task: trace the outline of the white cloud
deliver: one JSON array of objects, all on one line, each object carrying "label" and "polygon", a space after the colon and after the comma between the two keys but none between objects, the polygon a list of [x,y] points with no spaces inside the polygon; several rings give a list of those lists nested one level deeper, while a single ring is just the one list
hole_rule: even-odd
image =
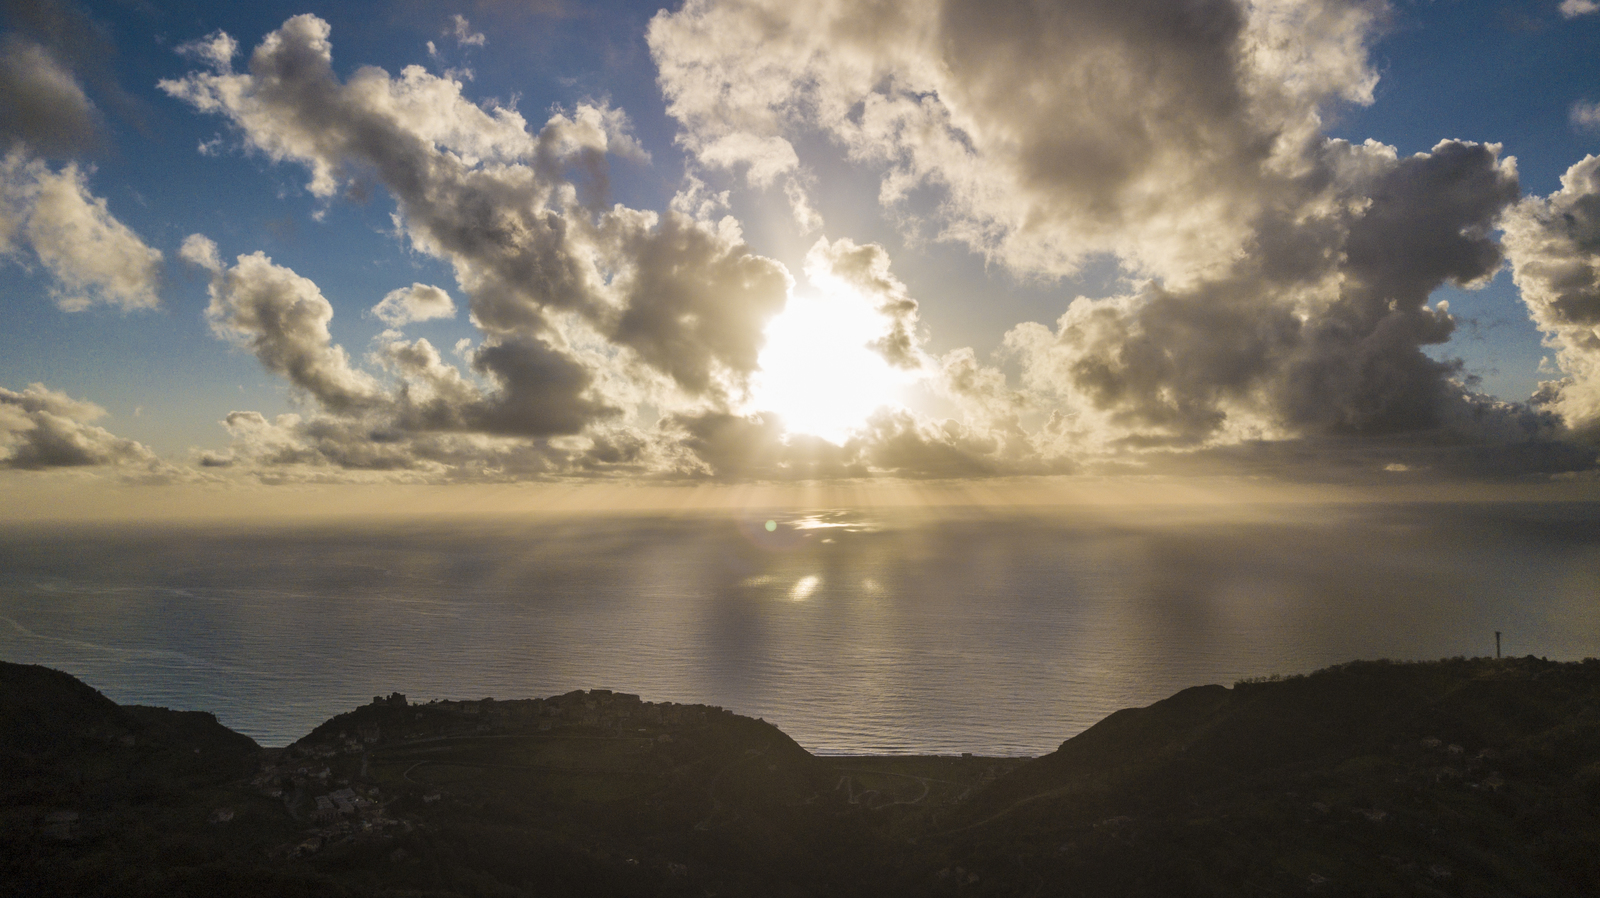
[{"label": "white cloud", "polygon": [[57,171],[15,149],[0,162],[0,251],[12,254],[24,243],[55,278],[52,297],[66,311],[81,311],[95,304],[106,304],[128,311],[154,308],[160,304],[158,293],[162,254],[149,246],[110,213],[105,200],[90,194],[83,172],[73,163]]},{"label": "white cloud", "polygon": [[1600,11],[1600,3],[1595,0],[1562,0],[1558,10],[1565,18],[1574,18]]},{"label": "white cloud", "polygon": [[467,19],[459,14],[452,14],[451,19],[451,28],[447,33],[455,38],[458,45],[463,46],[485,46],[487,37],[482,33],[473,31]]},{"label": "white cloud", "polygon": [[[211,300],[206,313],[216,334],[250,349],[268,370],[284,376],[295,386],[332,411],[354,411],[372,405],[380,399],[378,384],[366,373],[352,367],[343,348],[333,344],[327,327],[334,310],[313,282],[277,265],[261,252],[239,256],[233,268],[214,267],[209,290]],[[215,245],[203,243],[194,236],[185,241],[185,258],[198,259],[202,265],[215,260]]]},{"label": "white cloud", "polygon": [[397,289],[386,294],[380,302],[370,310],[373,315],[393,327],[400,327],[413,322],[455,317],[457,310],[448,293],[439,287],[414,282],[410,287]]},{"label": "white cloud", "polygon": [[181,44],[174,49],[180,55],[207,63],[220,70],[231,69],[232,62],[238,51],[237,41],[225,32],[218,30],[205,37]]},{"label": "white cloud", "polygon": [[1571,108],[1569,115],[1572,125],[1581,129],[1600,130],[1600,102],[1576,101]]},{"label": "white cloud", "polygon": [[1574,427],[1600,438],[1600,157],[1591,155],[1570,167],[1561,179],[1562,187],[1547,197],[1529,197],[1514,207],[1504,220],[1506,249],[1513,265],[1513,275],[1535,323],[1546,335],[1546,344],[1556,349],[1556,361],[1564,376],[1542,384],[1538,399]]},{"label": "white cloud", "polygon": [[883,321],[883,333],[869,345],[892,366],[905,370],[920,370],[925,363],[919,326],[919,305],[910,295],[906,287],[891,271],[889,253],[879,244],[858,245],[847,237],[831,242],[824,238],[818,240],[806,254],[805,271],[809,280],[823,290],[837,289],[836,285],[866,298]]},{"label": "white cloud", "polygon": [[188,236],[180,247],[179,256],[185,261],[215,274],[221,272],[224,266],[219,254],[217,244],[209,238],[201,234],[196,233]]},{"label": "white cloud", "polygon": [[[1175,5],[1159,0],[1109,5],[1081,0],[1043,5],[952,0],[917,4],[865,5],[838,0],[803,5],[774,0],[690,0],[678,12],[657,14],[648,36],[671,114],[681,122],[683,143],[705,164],[746,169],[757,186],[802,167],[793,141],[817,131],[835,140],[855,160],[883,166],[880,199],[908,221],[925,220],[939,234],[1024,273],[1067,274],[1093,253],[1112,252],[1134,267],[1172,280],[1214,269],[1248,243],[1254,218],[1307,178],[1308,154],[1320,140],[1320,109],[1334,102],[1369,102],[1375,80],[1364,51],[1377,7],[1366,3],[1277,0],[1244,5],[1222,0]],[[910,199],[918,188],[934,188],[944,198],[935,210]]]}]

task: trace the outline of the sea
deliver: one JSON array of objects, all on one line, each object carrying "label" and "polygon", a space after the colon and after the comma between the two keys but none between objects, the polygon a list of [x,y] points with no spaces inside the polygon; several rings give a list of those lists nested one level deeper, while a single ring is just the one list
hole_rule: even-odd
[{"label": "sea", "polygon": [[1191,686],[1301,673],[1356,659],[1422,660],[1495,654],[1497,631],[1503,653],[1572,661],[1600,654],[1600,504],[1433,503],[1045,509],[1021,513],[991,508],[771,511],[687,514],[574,514],[480,521],[444,520],[253,527],[43,527],[0,529],[0,660],[64,669],[119,702],[206,711],[267,747],[287,745],[330,717],[396,691],[417,700],[545,697],[576,689],[609,688],[649,700],[712,704],[774,723],[813,753],[1040,756],[1118,709],[1147,705]]}]

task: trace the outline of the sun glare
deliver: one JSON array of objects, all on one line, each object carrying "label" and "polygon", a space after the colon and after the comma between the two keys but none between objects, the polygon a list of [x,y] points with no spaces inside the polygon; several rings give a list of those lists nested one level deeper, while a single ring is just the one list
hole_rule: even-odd
[{"label": "sun glare", "polygon": [[749,411],[771,411],[781,416],[787,432],[814,435],[839,445],[879,407],[896,405],[914,375],[896,369],[868,345],[885,335],[887,322],[865,298],[844,286],[792,295],[784,311],[769,323],[749,406]]}]

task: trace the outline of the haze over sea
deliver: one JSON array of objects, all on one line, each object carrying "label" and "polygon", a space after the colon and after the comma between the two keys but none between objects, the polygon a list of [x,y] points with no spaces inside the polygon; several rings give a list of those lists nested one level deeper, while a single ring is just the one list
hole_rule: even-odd
[{"label": "haze over sea", "polygon": [[1600,504],[1292,505],[1003,514],[981,510],[584,516],[496,524],[246,529],[168,527],[20,529],[0,533],[0,659],[66,669],[118,701],[214,712],[223,723],[267,745],[286,745],[332,715],[398,689],[413,700],[536,697],[596,686],[637,693],[647,700],[708,703],[771,721],[815,753],[1042,754],[1119,708],[1147,704],[1193,685],[1313,669],[1357,658],[1427,659],[1493,653],[1495,630],[1504,631],[1505,652],[1569,660],[1600,654]]}]

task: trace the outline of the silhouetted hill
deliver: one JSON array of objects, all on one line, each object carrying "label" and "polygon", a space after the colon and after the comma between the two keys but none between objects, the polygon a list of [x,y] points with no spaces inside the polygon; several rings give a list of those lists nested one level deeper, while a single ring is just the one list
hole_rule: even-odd
[{"label": "silhouetted hill", "polygon": [[119,706],[64,673],[0,663],[0,752],[9,774],[0,788],[0,895],[636,896],[1207,895],[1346,895],[1575,896],[1600,894],[1600,662],[1561,664],[1531,658],[1420,663],[1356,662],[1288,679],[1191,688],[1146,708],[1119,711],[1039,760],[923,757],[815,758],[772,725],[708,706],[653,703],[603,689],[532,700],[410,703],[398,693],[333,718],[285,750],[263,750],[201,713]]},{"label": "silhouetted hill", "polygon": [[947,862],[1022,878],[1061,894],[1241,894],[1313,888],[1325,894],[1597,894],[1600,880],[1600,662],[1561,664],[1529,658],[1418,663],[1358,662],[1283,680],[1191,688],[1147,708],[1120,711],[977,796],[952,822]]}]

